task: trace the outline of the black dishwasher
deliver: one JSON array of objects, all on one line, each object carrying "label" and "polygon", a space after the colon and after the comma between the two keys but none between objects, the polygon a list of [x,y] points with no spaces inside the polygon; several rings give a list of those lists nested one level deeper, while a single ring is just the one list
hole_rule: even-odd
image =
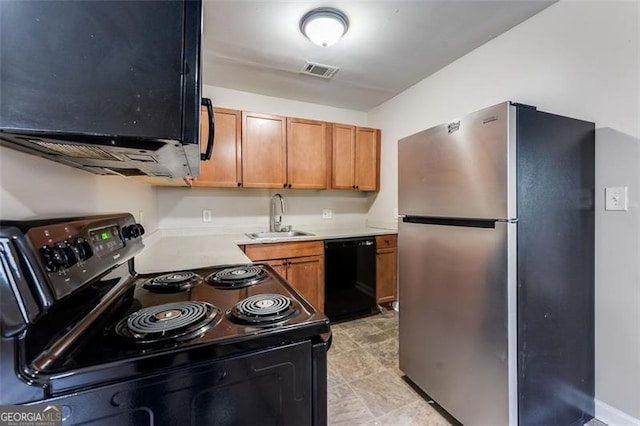
[{"label": "black dishwasher", "polygon": [[325,315],[332,321],[346,320],[371,314],[376,311],[376,243],[373,237],[350,238],[325,240]]}]

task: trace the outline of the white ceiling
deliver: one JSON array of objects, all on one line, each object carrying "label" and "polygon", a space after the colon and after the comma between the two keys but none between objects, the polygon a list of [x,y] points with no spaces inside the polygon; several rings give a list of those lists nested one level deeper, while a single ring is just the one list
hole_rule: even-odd
[{"label": "white ceiling", "polygon": [[[204,7],[203,76],[205,84],[261,94],[363,111],[367,111],[392,97],[481,45],[541,11],[555,1],[531,0],[503,0],[353,1],[281,1],[207,0]],[[311,9],[323,6],[337,7],[349,17],[350,25],[347,34],[335,45],[323,48],[313,44],[299,32],[299,19]],[[301,74],[306,60],[339,67],[339,71],[329,80]]]}]

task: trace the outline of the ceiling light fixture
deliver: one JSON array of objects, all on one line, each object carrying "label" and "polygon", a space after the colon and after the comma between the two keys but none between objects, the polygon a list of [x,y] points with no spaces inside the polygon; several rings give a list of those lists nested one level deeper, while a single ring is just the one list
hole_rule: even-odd
[{"label": "ceiling light fixture", "polygon": [[303,16],[300,22],[300,31],[315,44],[324,47],[330,46],[337,42],[347,31],[349,26],[349,22],[347,16],[342,12],[334,8],[322,7],[311,10]]}]

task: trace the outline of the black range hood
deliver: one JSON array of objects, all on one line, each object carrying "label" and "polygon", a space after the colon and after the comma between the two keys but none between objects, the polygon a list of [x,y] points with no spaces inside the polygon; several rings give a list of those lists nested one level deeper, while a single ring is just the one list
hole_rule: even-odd
[{"label": "black range hood", "polygon": [[[99,174],[140,175],[171,177],[198,176],[201,157],[199,144],[201,104],[207,105],[211,127],[214,114],[209,100],[201,100],[201,64],[202,0],[52,1],[41,0],[27,1],[2,0],[0,4],[0,144]],[[210,157],[212,137],[206,150]]]}]

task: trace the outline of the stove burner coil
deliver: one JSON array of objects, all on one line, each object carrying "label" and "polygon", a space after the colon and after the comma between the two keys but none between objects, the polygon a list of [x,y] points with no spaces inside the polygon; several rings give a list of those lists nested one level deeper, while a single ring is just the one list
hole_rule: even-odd
[{"label": "stove burner coil", "polygon": [[120,321],[116,327],[116,331],[119,335],[130,338],[137,342],[146,343],[168,340],[184,340],[196,337],[215,325],[214,320],[219,311],[211,304],[204,302],[187,301],[170,303],[144,308],[137,311]]},{"label": "stove burner coil", "polygon": [[176,272],[160,276],[152,279],[143,285],[143,287],[153,292],[170,293],[184,291],[194,287],[202,282],[202,278],[198,275],[189,271],[184,272]]},{"label": "stove burner coil", "polygon": [[270,324],[283,321],[296,314],[297,312],[291,299],[285,296],[277,294],[259,294],[247,298],[235,305],[231,312],[232,317],[243,322],[256,325],[266,324]]},{"label": "stove burner coil", "polygon": [[259,266],[245,265],[247,266],[242,266],[224,269],[214,273],[207,277],[207,282],[214,286],[226,288],[241,288],[253,285],[261,281],[266,278],[267,274],[263,268]]}]

